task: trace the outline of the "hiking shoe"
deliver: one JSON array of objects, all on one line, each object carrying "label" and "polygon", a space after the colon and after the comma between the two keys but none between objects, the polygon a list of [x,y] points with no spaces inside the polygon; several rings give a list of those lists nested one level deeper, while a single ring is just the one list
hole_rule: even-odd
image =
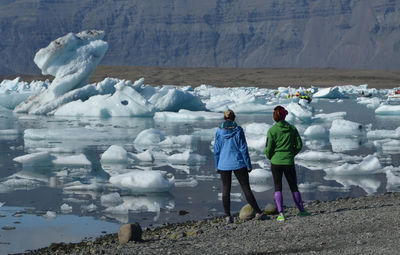
[{"label": "hiking shoe", "polygon": [[304,210],[302,211],[301,211],[296,215],[300,217],[310,216],[311,215],[308,211]]},{"label": "hiking shoe", "polygon": [[263,212],[258,212],[260,213],[256,213],[254,217],[255,220],[265,220],[270,218]]},{"label": "hiking shoe", "polygon": [[226,224],[230,224],[234,223],[234,220],[232,216],[226,216],[225,219]]},{"label": "hiking shoe", "polygon": [[280,213],[277,218],[277,221],[281,222],[285,221],[285,217],[283,213]]}]

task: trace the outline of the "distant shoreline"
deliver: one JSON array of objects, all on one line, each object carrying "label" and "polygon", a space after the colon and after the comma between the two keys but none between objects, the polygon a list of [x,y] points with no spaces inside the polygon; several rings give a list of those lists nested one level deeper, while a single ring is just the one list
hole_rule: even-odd
[{"label": "distant shoreline", "polygon": [[[301,69],[291,68],[222,68],[200,67],[156,67],[134,66],[98,66],[92,75],[89,82],[92,83],[102,81],[104,78],[109,77],[134,81],[143,77],[146,83],[154,86],[165,85],[179,85],[183,86],[188,85],[195,87],[205,84],[217,87],[257,87],[261,88],[296,87],[330,87],[340,85],[359,85],[368,84],[368,88],[375,88],[379,89],[400,87],[400,71],[392,70],[359,70],[320,68]],[[5,76],[0,76],[0,80],[9,79],[13,79],[19,76],[23,81],[42,80],[48,79],[52,80],[53,76],[33,75],[9,75]]]}]

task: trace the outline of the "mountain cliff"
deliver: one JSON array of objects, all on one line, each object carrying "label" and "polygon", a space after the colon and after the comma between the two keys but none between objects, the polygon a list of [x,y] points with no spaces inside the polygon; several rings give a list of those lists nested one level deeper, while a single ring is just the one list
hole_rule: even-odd
[{"label": "mountain cliff", "polygon": [[400,1],[390,0],[252,0],[205,0],[199,1],[177,0],[2,0],[0,4],[0,74],[40,73],[33,61],[34,55],[41,48],[45,47],[53,40],[70,32],[78,32],[91,29],[104,30],[109,48],[100,65],[180,66],[237,67],[289,67],[293,68],[324,67],[362,69],[396,69],[400,67]]}]

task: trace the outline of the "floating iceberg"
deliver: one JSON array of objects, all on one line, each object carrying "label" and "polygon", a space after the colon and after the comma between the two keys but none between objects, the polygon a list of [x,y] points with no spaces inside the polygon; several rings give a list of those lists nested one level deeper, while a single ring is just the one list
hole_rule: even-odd
[{"label": "floating iceberg", "polygon": [[121,163],[126,163],[128,160],[128,153],[123,147],[116,145],[112,145],[101,155],[101,159],[100,160],[103,164],[103,162],[114,163],[112,162]]},{"label": "floating iceberg", "polygon": [[328,139],[329,137],[329,133],[327,129],[324,126],[320,125],[314,125],[307,127],[307,128],[304,133],[304,137],[305,136],[309,139]]},{"label": "floating iceberg", "polygon": [[110,183],[134,193],[164,192],[168,192],[175,187],[175,182],[174,177],[168,178],[167,177],[164,171],[150,171],[132,170],[124,174],[111,176],[109,180]]},{"label": "floating iceberg", "polygon": [[359,124],[359,123],[347,120],[337,119],[332,121],[332,125],[329,131],[330,135],[330,137],[358,137],[364,135],[365,130],[363,126],[364,125]]},{"label": "floating iceberg", "polygon": [[325,88],[321,88],[315,93],[313,95],[314,98],[326,98],[333,99],[338,98],[342,98],[345,96],[339,91],[339,87],[337,86],[333,87]]},{"label": "floating iceberg", "polygon": [[220,113],[216,113],[203,111],[191,111],[183,109],[181,109],[177,112],[156,112],[153,118],[157,121],[193,121],[214,120],[220,120],[222,119],[222,115]]},{"label": "floating iceberg", "polygon": [[400,115],[400,105],[395,105],[381,104],[375,111],[376,114],[379,115]]},{"label": "floating iceberg", "polygon": [[52,42],[45,48],[39,50],[35,56],[34,61],[41,70],[43,75],[53,75],[55,77],[48,89],[41,93],[33,96],[26,101],[22,103],[15,108],[15,112],[37,114],[46,114],[47,112],[36,111],[41,107],[67,92],[87,85],[90,76],[104,55],[108,48],[108,44],[101,39],[105,36],[104,31],[98,31],[92,30],[90,31],[84,31],[77,34],[70,33]]},{"label": "floating iceberg", "polygon": [[372,155],[368,155],[363,159],[361,163],[357,164],[352,164],[346,163],[340,166],[335,167],[326,169],[323,170],[329,175],[366,175],[378,173],[382,168],[378,158],[376,156]]},{"label": "floating iceberg", "polygon": [[123,81],[121,81],[115,85],[115,92],[111,95],[97,95],[91,96],[88,100],[84,101],[78,100],[70,102],[59,107],[54,111],[54,115],[59,116],[74,116],[78,117],[85,116],[95,116],[105,118],[118,116],[121,117],[132,117],[137,116],[142,117],[155,115],[153,106],[134,89]]}]

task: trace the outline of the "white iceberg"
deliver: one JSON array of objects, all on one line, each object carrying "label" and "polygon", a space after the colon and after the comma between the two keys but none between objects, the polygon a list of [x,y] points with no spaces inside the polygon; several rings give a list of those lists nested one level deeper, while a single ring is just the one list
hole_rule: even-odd
[{"label": "white iceberg", "polygon": [[342,165],[336,167],[324,169],[325,172],[329,175],[336,175],[334,176],[341,175],[368,175],[378,173],[382,168],[378,158],[376,156],[372,155],[368,155],[358,164],[352,164],[346,163]]},{"label": "white iceberg", "polygon": [[375,111],[376,114],[379,115],[400,115],[400,105],[393,105],[385,104],[381,104]]},{"label": "white iceberg", "polygon": [[129,172],[124,174],[111,176],[109,182],[114,185],[122,188],[127,189],[131,192],[138,193],[161,192],[168,192],[174,188],[175,182],[174,177],[167,178],[165,172],[161,171],[150,171],[132,170]]},{"label": "white iceberg", "polygon": [[313,95],[314,98],[326,98],[333,99],[338,98],[342,98],[345,96],[339,91],[339,87],[337,86],[334,87],[322,88],[321,88],[315,93]]},{"label": "white iceberg", "polygon": [[305,136],[309,139],[328,139],[329,137],[329,132],[324,126],[320,125],[314,125],[307,127],[307,128],[304,133],[304,137]]},{"label": "white iceberg", "polygon": [[108,44],[101,40],[105,35],[103,31],[98,31],[93,30],[89,31],[84,31],[77,34],[70,33],[53,41],[45,48],[39,50],[36,54],[34,60],[36,64],[42,71],[42,75],[53,75],[55,77],[48,89],[41,93],[30,98],[26,101],[17,106],[14,110],[18,112],[38,114],[46,114],[46,112],[37,111],[37,109],[69,91],[83,86],[87,84],[90,76],[93,71],[103,57],[108,48]]},{"label": "white iceberg", "polygon": [[329,131],[330,135],[330,137],[357,137],[361,136],[365,134],[365,130],[362,124],[355,122],[347,120],[339,119],[335,119],[337,120],[333,120],[331,127]]}]

